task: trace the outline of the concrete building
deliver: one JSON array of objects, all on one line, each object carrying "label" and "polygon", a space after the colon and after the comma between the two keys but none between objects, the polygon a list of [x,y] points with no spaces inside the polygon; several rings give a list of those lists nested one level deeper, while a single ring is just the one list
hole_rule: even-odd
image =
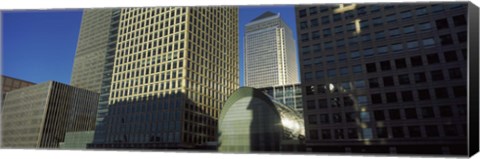
[{"label": "concrete building", "polygon": [[18,79],[2,75],[0,83],[1,83],[2,89],[1,87],[2,96],[0,106],[1,104],[3,108],[3,102],[5,98],[6,93],[13,90],[29,86],[34,85],[34,83],[23,80]]},{"label": "concrete building", "polygon": [[219,118],[218,143],[218,151],[223,152],[279,152],[302,151],[302,143],[305,135],[303,119],[300,114],[293,109],[287,106],[273,100],[261,91],[250,87],[242,87],[232,94],[225,103]]},{"label": "concrete building", "polygon": [[87,149],[87,144],[89,144],[93,142],[94,135],[94,131],[92,130],[90,131],[82,131],[68,132],[65,134],[65,138],[63,143],[62,141],[59,145],[59,148],[62,149]]},{"label": "concrete building", "polygon": [[257,89],[261,91],[268,95],[275,100],[297,111],[298,113],[303,114],[303,113],[302,92],[300,84],[293,84],[289,85],[282,85],[270,87],[259,88]]},{"label": "concrete building", "polygon": [[304,111],[307,139],[307,151],[318,152],[390,153],[405,154],[467,154],[467,119],[466,114],[467,106],[467,25],[470,18],[467,11],[468,3],[457,2],[452,3],[386,4],[338,4],[334,5],[300,6],[296,7],[298,41],[302,80]]},{"label": "concrete building", "polygon": [[73,87],[53,81],[43,83],[18,89],[7,93],[2,112],[2,118],[1,122],[2,132],[2,148],[58,148],[60,142],[63,142],[67,131],[75,131],[92,130],[95,125],[95,116],[98,94],[87,90]]},{"label": "concrete building", "polygon": [[279,14],[275,14],[271,12],[265,12],[245,25],[244,46],[244,66],[245,86],[256,87],[254,88],[270,87],[280,85],[286,85],[299,83],[297,61],[295,43],[293,39],[293,35],[291,29],[284,23]]},{"label": "concrete building", "polygon": [[[196,145],[216,140],[217,120],[223,103],[234,90],[239,87],[238,60],[238,9],[234,7],[164,7],[160,8],[130,8],[122,9],[119,13],[119,19],[115,55],[113,66],[107,106],[101,130],[97,124],[93,145],[88,146],[94,148],[192,148]],[[97,135],[97,131],[102,132],[101,136]]]}]

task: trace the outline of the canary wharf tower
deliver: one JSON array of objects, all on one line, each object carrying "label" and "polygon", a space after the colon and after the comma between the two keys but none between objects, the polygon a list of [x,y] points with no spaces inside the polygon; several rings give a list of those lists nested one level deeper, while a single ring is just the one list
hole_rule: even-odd
[{"label": "canary wharf tower", "polygon": [[124,9],[120,10],[115,55],[113,63],[110,88],[108,99],[108,112],[104,119],[102,131],[102,140],[97,140],[97,133],[93,144],[89,144],[89,148],[190,148],[196,145],[216,140],[217,122],[222,104],[233,91],[239,87],[238,60],[238,9],[234,7],[163,7],[161,8],[138,8]]}]

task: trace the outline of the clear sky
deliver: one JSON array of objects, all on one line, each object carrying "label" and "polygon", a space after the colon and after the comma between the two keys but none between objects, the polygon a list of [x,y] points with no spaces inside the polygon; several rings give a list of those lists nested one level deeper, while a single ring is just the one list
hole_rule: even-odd
[{"label": "clear sky", "polygon": [[[70,81],[75,53],[81,22],[82,10],[40,10],[36,11],[12,11],[2,12],[1,22],[2,26],[2,40],[1,49],[2,57],[1,66],[2,70],[1,74],[16,78],[33,82],[40,83],[53,80],[68,84]],[[280,14],[282,18],[292,30],[296,39],[294,6],[241,6],[239,16],[239,43],[240,65],[240,82],[243,86],[243,46],[244,26],[250,21],[265,12],[269,11]]]}]

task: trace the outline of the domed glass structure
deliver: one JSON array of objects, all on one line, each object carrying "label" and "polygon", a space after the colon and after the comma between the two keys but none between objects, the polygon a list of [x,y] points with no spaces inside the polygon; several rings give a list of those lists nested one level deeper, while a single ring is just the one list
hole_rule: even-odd
[{"label": "domed glass structure", "polygon": [[219,119],[218,143],[219,145],[218,150],[221,152],[229,152],[282,151],[282,152],[299,150],[305,135],[304,122],[301,115],[291,108],[283,104],[273,100],[268,96],[259,90],[249,87],[241,87],[228,98],[221,112]]}]

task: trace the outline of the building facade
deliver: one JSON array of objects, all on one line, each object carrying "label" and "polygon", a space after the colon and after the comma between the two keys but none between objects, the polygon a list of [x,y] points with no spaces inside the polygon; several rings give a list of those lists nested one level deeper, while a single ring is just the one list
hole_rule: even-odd
[{"label": "building facade", "polygon": [[244,46],[244,66],[245,86],[248,86],[257,88],[293,84],[299,83],[297,61],[295,43],[293,39],[293,35],[291,29],[284,23],[279,14],[275,14],[271,12],[265,12],[245,25]]},{"label": "building facade", "polygon": [[1,104],[3,108],[3,102],[5,98],[6,93],[13,90],[20,88],[21,88],[29,86],[34,85],[34,83],[22,80],[21,80],[3,75],[2,76],[1,82],[2,90],[2,96],[0,106]]},{"label": "building facade", "polygon": [[88,147],[97,148],[190,148],[203,143],[216,140],[217,120],[223,103],[234,90],[239,87],[238,60],[238,9],[234,7],[163,7],[161,8],[133,8],[121,9],[119,16],[118,30],[107,109],[103,122],[103,135],[98,140],[96,131],[94,143]]},{"label": "building facade", "polygon": [[301,114],[303,114],[302,93],[302,92],[300,84],[293,84],[291,85],[282,85],[270,87],[258,88],[258,90],[262,91],[273,99],[295,110]]},{"label": "building facade", "polygon": [[391,4],[346,4],[307,6],[296,6],[298,41],[302,80],[304,111],[307,139],[307,150],[315,152],[355,152],[378,153],[419,154],[466,154],[467,146],[466,88],[467,84],[467,2],[453,3]]},{"label": "building facade", "polygon": [[62,142],[59,144],[59,148],[62,149],[87,149],[87,144],[89,144],[93,142],[94,134],[95,132],[92,130],[88,131],[80,131],[70,132],[66,132],[64,142]]},{"label": "building facade", "polygon": [[92,130],[95,125],[95,116],[98,94],[94,92],[69,86],[64,84],[52,81],[47,82],[15,90],[7,93],[2,113],[2,148],[58,148],[60,142],[63,142],[67,131],[75,131]]},{"label": "building facade", "polygon": [[227,100],[224,107],[221,112],[219,120],[218,141],[218,151],[223,152],[279,152],[302,151],[302,143],[305,135],[303,119],[300,114],[293,109],[287,106],[273,100],[261,91],[250,87],[243,87],[238,89]]}]

